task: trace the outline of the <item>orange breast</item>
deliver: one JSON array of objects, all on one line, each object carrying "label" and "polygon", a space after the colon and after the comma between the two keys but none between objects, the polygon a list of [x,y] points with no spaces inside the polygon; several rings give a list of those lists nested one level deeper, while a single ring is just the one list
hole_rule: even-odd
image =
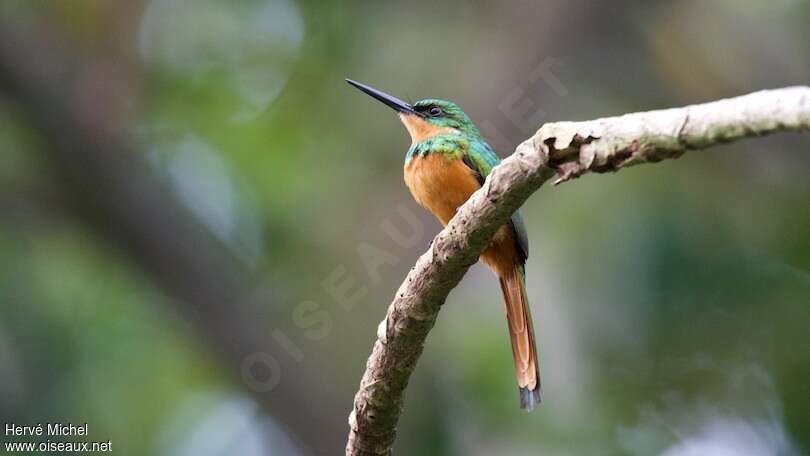
[{"label": "orange breast", "polygon": [[430,154],[423,157],[413,157],[404,169],[405,182],[417,202],[436,216],[442,224],[446,225],[455,214],[457,208],[467,200],[480,186],[473,173],[460,159],[449,158],[442,154]]}]

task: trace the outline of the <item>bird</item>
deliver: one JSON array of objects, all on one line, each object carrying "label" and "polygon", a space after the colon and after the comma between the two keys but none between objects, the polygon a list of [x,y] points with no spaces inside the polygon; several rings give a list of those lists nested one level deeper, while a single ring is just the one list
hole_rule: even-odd
[{"label": "bird", "polygon": [[[500,163],[499,157],[485,140],[469,116],[454,102],[438,99],[424,99],[411,104],[372,87],[347,78],[347,83],[395,110],[411,137],[411,144],[405,156],[404,180],[416,202],[434,215],[443,226],[447,225],[461,205],[481,186],[494,167]],[[498,228],[491,242],[480,256],[480,260],[493,271],[499,281],[503,296],[519,394],[519,406],[529,412],[543,401],[535,337],[525,282],[525,264],[529,253],[527,232],[521,213],[515,212],[507,223]]]}]

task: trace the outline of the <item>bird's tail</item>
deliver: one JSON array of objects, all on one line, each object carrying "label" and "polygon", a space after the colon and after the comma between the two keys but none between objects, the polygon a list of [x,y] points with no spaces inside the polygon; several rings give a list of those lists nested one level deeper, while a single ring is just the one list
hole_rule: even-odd
[{"label": "bird's tail", "polygon": [[520,407],[529,411],[542,401],[542,394],[537,353],[532,321],[525,285],[524,265],[516,264],[513,270],[508,271],[499,278],[504,298],[517,381],[520,392]]}]

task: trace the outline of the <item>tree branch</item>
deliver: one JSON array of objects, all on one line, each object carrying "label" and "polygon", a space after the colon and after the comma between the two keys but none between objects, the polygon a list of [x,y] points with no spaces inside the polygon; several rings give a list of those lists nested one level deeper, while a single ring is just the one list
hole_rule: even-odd
[{"label": "tree branch", "polygon": [[400,287],[377,331],[377,337],[349,417],[350,429],[346,451],[347,455],[389,455],[395,439],[397,422],[401,412],[405,388],[423,348],[425,340],[447,296],[482,252],[495,232],[527,198],[545,182],[557,173],[557,184],[590,172],[616,171],[628,166],[678,157],[688,150],[696,150],[744,138],[784,131],[810,131],[810,87],[803,86],[758,92],[734,98],[680,108],[645,112],[581,122],[562,122],[543,125],[536,134],[518,146],[515,153],[493,170],[481,189],[474,193],[445,228],[437,235],[428,251],[421,256]]}]

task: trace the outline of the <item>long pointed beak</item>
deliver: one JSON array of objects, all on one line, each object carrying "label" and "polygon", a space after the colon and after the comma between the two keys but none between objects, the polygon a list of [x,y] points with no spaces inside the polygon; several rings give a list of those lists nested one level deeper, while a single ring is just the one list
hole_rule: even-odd
[{"label": "long pointed beak", "polygon": [[413,107],[408,103],[393,96],[356,81],[350,79],[346,79],[346,82],[365,93],[387,105],[398,112],[409,114],[417,114]]}]

